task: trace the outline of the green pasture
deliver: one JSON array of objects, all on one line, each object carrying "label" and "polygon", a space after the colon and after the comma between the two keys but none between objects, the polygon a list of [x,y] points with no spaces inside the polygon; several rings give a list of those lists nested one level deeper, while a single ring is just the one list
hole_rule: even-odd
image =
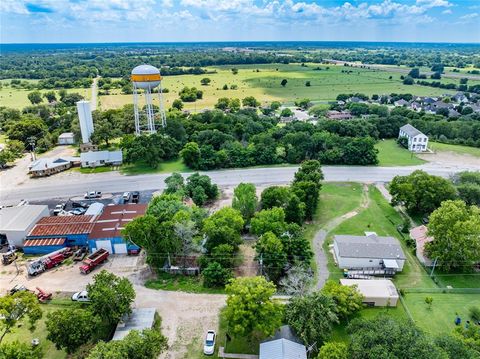
[{"label": "green pasture", "polygon": [[379,166],[407,166],[420,165],[426,162],[418,157],[413,153],[404,148],[397,144],[394,139],[380,140],[375,146],[378,151]]},{"label": "green pasture", "polygon": [[[401,74],[387,71],[308,63],[305,67],[300,64],[287,64],[243,65],[208,67],[207,70],[215,73],[196,75],[165,76],[163,86],[169,89],[169,93],[165,94],[165,107],[170,108],[174,99],[178,98],[178,92],[185,86],[196,87],[204,92],[203,98],[193,103],[185,103],[185,109],[193,111],[199,111],[206,108],[212,108],[220,97],[238,98],[242,99],[247,96],[254,96],[263,104],[276,100],[290,104],[300,98],[308,98],[317,103],[335,100],[336,96],[341,93],[364,93],[368,95],[391,93],[412,93],[416,95],[425,95],[438,96],[448,92],[447,90],[418,86],[407,86],[402,84]],[[119,90],[114,90],[111,95],[99,96],[102,109],[115,108],[132,103],[132,95],[122,95]],[[207,86],[202,86],[199,81],[205,77],[211,78],[211,83]],[[229,88],[233,84],[239,87],[235,90],[222,90],[225,83]],[[283,79],[289,81],[284,88],[280,84]],[[235,67],[240,71],[234,76],[231,69]],[[311,87],[306,86],[306,81],[310,81]],[[353,71],[348,74],[344,71]]]},{"label": "green pasture", "polygon": [[[29,90],[13,88],[3,86],[5,87],[0,88],[0,106],[10,107],[12,108],[21,109],[32,104],[28,99],[28,94],[33,91]],[[71,89],[67,89],[68,93],[76,92],[82,95],[86,99],[90,99],[91,95],[91,88],[73,88]],[[39,90],[42,94],[52,90]],[[47,100],[44,97],[42,104],[48,104]],[[58,90],[57,93],[58,98]]]}]

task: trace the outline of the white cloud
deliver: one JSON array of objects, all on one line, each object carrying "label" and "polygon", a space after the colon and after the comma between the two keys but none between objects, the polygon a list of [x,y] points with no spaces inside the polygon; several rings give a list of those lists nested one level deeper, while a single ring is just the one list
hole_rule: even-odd
[{"label": "white cloud", "polygon": [[478,13],[470,13],[472,14],[468,14],[460,17],[461,20],[470,20],[475,19],[480,16],[479,15]]},{"label": "white cloud", "polygon": [[424,7],[424,8],[443,7],[450,7],[454,5],[449,2],[450,1],[444,0],[417,0],[415,4],[420,5]]},{"label": "white cloud", "polygon": [[452,14],[452,10],[448,9],[444,10],[443,9],[442,14]]},{"label": "white cloud", "polygon": [[27,14],[28,12],[23,2],[16,0],[1,0],[0,3],[0,12],[4,13],[23,14]]}]

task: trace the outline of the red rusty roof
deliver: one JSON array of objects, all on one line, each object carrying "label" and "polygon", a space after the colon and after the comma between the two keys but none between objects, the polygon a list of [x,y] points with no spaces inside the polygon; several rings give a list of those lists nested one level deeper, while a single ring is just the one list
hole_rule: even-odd
[{"label": "red rusty roof", "polygon": [[60,216],[44,217],[40,219],[29,234],[28,236],[59,236],[81,234],[87,234],[91,232],[94,225],[95,216],[83,216]]},{"label": "red rusty roof", "polygon": [[66,238],[48,238],[46,239],[36,239],[26,240],[24,244],[24,247],[37,246],[53,246],[62,245],[66,242]]},{"label": "red rusty roof", "polygon": [[98,217],[92,230],[89,236],[89,239],[94,239],[118,237],[121,237],[121,231],[127,223],[131,221],[135,218],[144,215],[147,208],[147,204],[124,204],[120,205],[106,206],[102,214]]}]

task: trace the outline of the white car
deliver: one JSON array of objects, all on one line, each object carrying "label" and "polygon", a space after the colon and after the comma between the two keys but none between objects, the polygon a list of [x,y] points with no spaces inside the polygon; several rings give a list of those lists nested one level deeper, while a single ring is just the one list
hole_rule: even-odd
[{"label": "white car", "polygon": [[80,291],[82,292],[77,292],[73,294],[71,298],[73,300],[71,301],[86,302],[90,302],[90,300],[88,296],[88,292],[86,291]]},{"label": "white car", "polygon": [[129,192],[124,192],[122,196],[122,198],[124,203],[128,203],[129,202],[131,197],[131,193]]},{"label": "white car", "polygon": [[102,197],[102,193],[98,191],[89,191],[91,192],[87,192],[84,196],[85,200],[86,199],[101,198]]},{"label": "white car", "polygon": [[83,215],[86,211],[86,209],[82,208],[76,208],[68,212],[71,214],[74,215]]},{"label": "white car", "polygon": [[215,331],[211,330],[210,329],[207,333],[204,346],[204,354],[207,355],[212,355],[214,354],[215,344],[216,335]]},{"label": "white car", "polygon": [[65,206],[65,204],[63,203],[59,204],[57,204],[54,209],[53,212],[54,215],[58,215],[59,214],[64,210]]}]

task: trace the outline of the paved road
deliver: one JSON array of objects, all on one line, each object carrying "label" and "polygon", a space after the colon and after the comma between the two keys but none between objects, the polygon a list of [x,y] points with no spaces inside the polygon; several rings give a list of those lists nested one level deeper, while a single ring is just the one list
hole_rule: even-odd
[{"label": "paved road", "polygon": [[[116,172],[93,174],[77,174],[66,177],[54,177],[44,178],[11,187],[4,180],[0,185],[0,202],[5,203],[21,199],[32,200],[39,200],[57,198],[65,198],[84,194],[87,191],[95,190],[105,192],[119,192],[136,190],[140,191],[161,189],[165,187],[164,180],[170,174],[155,174],[132,176],[126,176]],[[428,165],[405,167],[372,167],[350,166],[323,166],[326,181],[348,181],[368,183],[381,182],[387,182],[397,175],[406,175],[417,169],[422,169],[432,174],[447,177],[456,172],[467,170],[479,170],[478,167],[460,165],[453,167],[443,167]],[[277,167],[275,168],[259,168],[210,171],[206,173],[211,177],[213,182],[222,187],[234,186],[242,182],[248,182],[258,185],[264,185],[285,184],[291,181],[298,167]]]}]

